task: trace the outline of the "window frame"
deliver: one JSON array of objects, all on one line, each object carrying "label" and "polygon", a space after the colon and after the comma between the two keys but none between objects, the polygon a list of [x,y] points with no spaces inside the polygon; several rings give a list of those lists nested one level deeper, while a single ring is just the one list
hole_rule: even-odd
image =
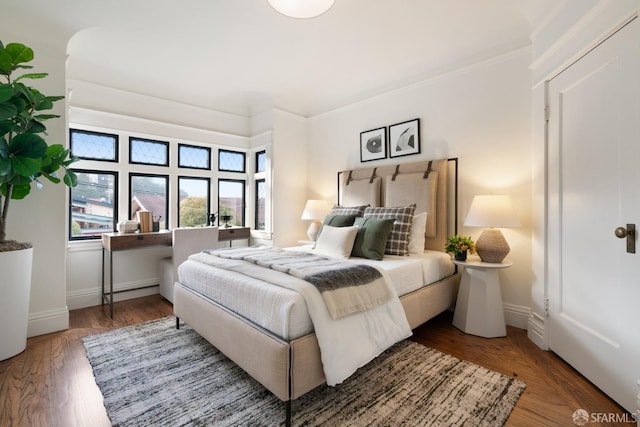
[{"label": "window frame", "polygon": [[[208,170],[212,170],[212,161],[211,154],[212,150],[211,147],[206,147],[197,145],[182,143],[178,143],[177,154],[177,164],[178,168],[183,169]],[[181,165],[181,148],[183,147],[192,148],[205,150],[207,151],[208,167],[186,166]]]},{"label": "window frame", "polygon": [[[246,152],[234,150],[219,148],[218,151],[218,172],[226,172],[242,174],[246,174],[247,168],[247,159]],[[242,155],[243,159],[243,167],[241,171],[229,169],[222,169],[221,164],[220,158],[222,153],[227,153],[238,154]]]},{"label": "window frame", "polygon": [[177,212],[177,227],[181,227],[180,220],[181,220],[180,213],[180,179],[188,179],[195,180],[206,181],[207,186],[206,195],[206,203],[205,222],[204,226],[207,226],[209,223],[208,219],[211,212],[211,179],[207,177],[199,177],[182,175],[178,175],[176,183],[177,191],[176,196],[177,208],[176,206]]},{"label": "window frame", "polygon": [[69,130],[69,145],[72,155],[74,155],[73,150],[73,135],[78,133],[88,135],[111,137],[115,138],[115,144],[114,149],[115,151],[113,160],[109,159],[105,159],[88,157],[79,156],[75,155],[80,159],[83,160],[114,163],[119,163],[119,135],[102,132],[85,130],[81,129],[71,128]]},{"label": "window frame", "polygon": [[[129,136],[128,153],[129,151],[129,164],[135,165],[139,165],[159,167],[170,167],[170,146],[169,142],[145,138],[142,138],[133,136]],[[166,149],[165,163],[162,164],[158,163],[153,163],[134,161],[132,160],[133,148],[133,141],[138,141],[147,143],[151,143],[160,145],[164,145]]]},{"label": "window frame", "polygon": [[[266,210],[267,206],[266,199],[266,178],[254,179],[255,185],[254,211],[254,230],[266,231]],[[265,217],[264,219],[265,223],[264,223],[263,227],[259,227],[258,223],[259,217],[259,193],[258,189],[261,182],[264,186],[265,195],[264,199],[265,199],[264,213]]]},{"label": "window frame", "polygon": [[242,220],[239,226],[246,227],[246,194],[247,190],[246,186],[247,182],[246,179],[222,178],[219,177],[217,180],[217,194],[218,198],[217,203],[218,216],[217,217],[219,225],[221,221],[221,217],[220,200],[221,199],[220,192],[220,182],[227,182],[242,183]]},{"label": "window frame", "polygon": [[132,189],[132,182],[134,177],[160,178],[164,179],[166,184],[165,207],[166,216],[164,219],[165,229],[170,229],[170,212],[169,208],[170,190],[170,174],[157,174],[151,173],[133,172],[129,172],[128,177],[128,192],[129,196],[128,203],[128,218],[132,218],[133,214],[132,209],[132,203],[134,195]]},{"label": "window frame", "polygon": [[72,235],[73,221],[73,187],[69,187],[69,196],[68,217],[67,221],[69,230],[68,235],[69,241],[85,241],[101,239],[102,234],[107,233],[115,232],[117,228],[119,205],[119,172],[115,171],[88,169],[75,169],[71,169],[76,173],[112,175],[114,179],[114,187],[112,229],[100,233],[88,235],[74,236]]}]

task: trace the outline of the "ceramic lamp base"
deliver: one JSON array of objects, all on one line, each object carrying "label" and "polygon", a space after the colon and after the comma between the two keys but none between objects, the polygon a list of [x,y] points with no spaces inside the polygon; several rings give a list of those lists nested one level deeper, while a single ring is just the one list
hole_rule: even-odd
[{"label": "ceramic lamp base", "polygon": [[310,241],[316,241],[318,233],[319,233],[321,226],[321,222],[319,221],[312,221],[307,231],[307,236]]},{"label": "ceramic lamp base", "polygon": [[510,248],[508,244],[500,230],[493,228],[483,230],[476,243],[476,250],[481,260],[487,263],[501,263],[509,252]]}]

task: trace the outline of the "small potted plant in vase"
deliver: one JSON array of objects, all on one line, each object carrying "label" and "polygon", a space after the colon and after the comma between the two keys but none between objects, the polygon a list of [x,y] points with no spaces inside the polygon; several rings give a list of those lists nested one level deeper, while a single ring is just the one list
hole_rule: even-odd
[{"label": "small potted plant in vase", "polygon": [[[26,80],[46,78],[47,73],[24,73],[14,78],[14,72],[34,68],[29,64],[34,58],[33,49],[18,43],[3,44],[0,40],[0,276],[0,354],[1,361],[24,350],[26,343],[33,249],[31,244],[7,239],[7,215],[12,201],[23,199],[29,195],[33,185],[39,188],[43,186],[42,177],[53,183],[63,182],[69,186],[75,186],[78,180],[72,170],[67,169],[76,159],[70,155],[70,151],[60,144],[49,145],[42,136],[47,134],[43,121],[59,116],[47,113],[62,96],[46,96],[38,90],[25,84]],[[57,176],[60,169],[66,170],[63,181]]]},{"label": "small potted plant in vase", "polygon": [[473,255],[476,251],[475,244],[470,236],[452,235],[447,239],[447,243],[445,247],[445,252],[454,254],[454,258],[459,261],[465,261],[468,253]]}]

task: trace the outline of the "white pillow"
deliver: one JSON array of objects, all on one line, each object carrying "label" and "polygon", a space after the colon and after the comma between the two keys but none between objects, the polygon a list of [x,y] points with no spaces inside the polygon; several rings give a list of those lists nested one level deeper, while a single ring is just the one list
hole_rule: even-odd
[{"label": "white pillow", "polygon": [[349,258],[354,244],[358,229],[358,226],[334,227],[328,225],[324,225],[322,231],[319,236],[313,251],[319,254],[337,258]]},{"label": "white pillow", "polygon": [[427,213],[425,212],[416,215],[413,217],[409,240],[408,251],[410,254],[414,254],[423,253],[425,248],[425,233],[426,227]]}]

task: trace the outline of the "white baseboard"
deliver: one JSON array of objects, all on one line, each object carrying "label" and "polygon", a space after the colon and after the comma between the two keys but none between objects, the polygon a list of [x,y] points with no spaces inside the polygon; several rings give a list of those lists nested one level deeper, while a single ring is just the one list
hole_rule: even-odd
[{"label": "white baseboard", "polygon": [[505,321],[507,325],[517,327],[523,329],[528,329],[528,319],[530,315],[531,311],[530,307],[506,303],[503,303],[503,308],[505,316]]},{"label": "white baseboard", "polygon": [[548,350],[549,349],[546,336],[545,325],[545,319],[537,313],[531,313],[528,320],[528,338],[533,342],[539,347],[544,350]]},{"label": "white baseboard", "polygon": [[[142,281],[114,284],[114,291],[124,291],[141,287],[150,286],[154,286],[148,288],[114,294],[114,302],[156,294],[159,292],[158,286],[159,278],[152,278]],[[99,305],[102,303],[101,294],[101,286],[96,288],[84,289],[67,293],[67,307],[72,310]]]},{"label": "white baseboard", "polygon": [[31,337],[68,329],[69,327],[69,311],[67,306],[63,308],[36,313],[29,313],[27,332],[27,336]]}]

